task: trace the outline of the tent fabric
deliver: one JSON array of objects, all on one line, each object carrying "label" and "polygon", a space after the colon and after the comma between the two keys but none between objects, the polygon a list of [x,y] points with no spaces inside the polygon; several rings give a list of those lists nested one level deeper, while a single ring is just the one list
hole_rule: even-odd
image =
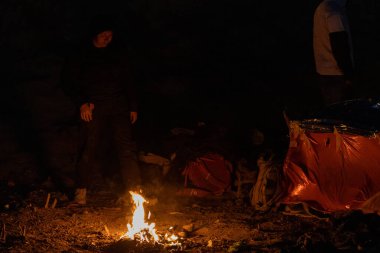
[{"label": "tent fabric", "polygon": [[232,181],[232,175],[233,169],[231,163],[225,159],[222,155],[215,153],[209,153],[198,157],[193,161],[189,161],[181,173],[184,177],[184,189],[178,191],[177,195],[192,196],[203,197],[214,194],[215,195],[220,195],[230,189]]},{"label": "tent fabric", "polygon": [[328,124],[324,121],[317,120],[315,121],[289,121],[289,129],[290,145],[283,165],[285,195],[282,202],[286,203],[297,202],[306,202],[316,208],[327,211],[347,210],[360,208],[363,203],[380,191],[380,136],[374,132],[367,132],[363,134],[344,125],[336,126],[332,124]]}]

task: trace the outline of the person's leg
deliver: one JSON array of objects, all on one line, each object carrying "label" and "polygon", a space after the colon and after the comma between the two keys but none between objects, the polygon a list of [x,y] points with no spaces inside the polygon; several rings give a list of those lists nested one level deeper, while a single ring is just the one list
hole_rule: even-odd
[{"label": "person's leg", "polygon": [[89,122],[81,121],[81,143],[76,166],[76,184],[75,201],[81,204],[86,204],[86,192],[91,182],[91,177],[97,150],[99,144],[100,134],[102,127],[102,117],[94,111],[93,120]]},{"label": "person's leg", "polygon": [[114,141],[118,155],[119,160],[120,164],[120,171],[124,186],[125,190],[139,190],[135,188],[141,185],[141,175],[137,157],[137,150],[136,143],[133,138],[132,133],[132,126],[130,120],[129,113],[121,113],[116,115],[112,119],[111,126],[113,133]]},{"label": "person's leg", "polygon": [[345,98],[346,89],[345,84],[344,78],[340,76],[318,76],[318,81],[324,106],[327,106],[335,103],[342,102]]}]

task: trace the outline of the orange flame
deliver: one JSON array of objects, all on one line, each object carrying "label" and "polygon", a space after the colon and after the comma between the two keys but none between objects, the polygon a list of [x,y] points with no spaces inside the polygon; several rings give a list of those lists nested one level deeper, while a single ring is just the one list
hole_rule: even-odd
[{"label": "orange flame", "polygon": [[[128,231],[120,238],[127,238],[133,240],[137,237],[140,242],[158,242],[159,238],[156,232],[155,223],[148,224],[145,220],[145,212],[143,204],[147,201],[140,194],[130,191],[129,193],[131,194],[135,205],[135,209],[133,213],[132,224],[127,224]],[[150,216],[150,212],[148,213],[148,220]]]},{"label": "orange flame", "polygon": [[[135,205],[135,208],[133,212],[132,224],[127,224],[128,231],[119,239],[127,238],[133,240],[137,240],[140,242],[144,242],[151,243],[149,242],[157,243],[166,247],[171,247],[182,248],[182,246],[177,235],[174,234],[174,228],[170,227],[168,232],[163,236],[159,237],[156,231],[155,227],[155,223],[150,223],[145,222],[145,212],[143,204],[147,202],[144,197],[137,193],[131,191],[129,192],[131,195]],[[151,213],[148,211],[148,220],[150,217]]]}]

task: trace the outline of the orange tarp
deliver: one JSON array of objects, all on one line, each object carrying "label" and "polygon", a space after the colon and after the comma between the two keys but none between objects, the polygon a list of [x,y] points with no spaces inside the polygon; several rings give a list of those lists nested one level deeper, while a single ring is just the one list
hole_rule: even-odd
[{"label": "orange tarp", "polygon": [[365,135],[355,134],[349,131],[338,131],[335,127],[328,131],[319,131],[320,127],[315,128],[309,127],[301,127],[300,122],[293,121],[289,123],[290,139],[290,143],[287,155],[284,164],[283,170],[285,181],[284,185],[286,195],[283,202],[306,202],[319,209],[330,211],[353,209],[359,208],[368,199],[380,191],[380,140],[378,135],[374,133]]}]

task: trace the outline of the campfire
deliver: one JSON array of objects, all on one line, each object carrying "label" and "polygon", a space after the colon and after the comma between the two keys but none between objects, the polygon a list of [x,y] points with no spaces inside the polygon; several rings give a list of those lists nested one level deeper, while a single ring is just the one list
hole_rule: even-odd
[{"label": "campfire", "polygon": [[[156,224],[154,223],[150,223],[145,220],[145,213],[144,204],[149,202],[141,195],[135,192],[130,191],[131,196],[135,206],[134,209],[131,224],[127,223],[127,232],[119,239],[126,239],[133,240],[137,241],[141,243],[149,243],[158,244],[162,245],[166,247],[180,247],[181,244],[177,235],[175,235],[173,227],[170,227],[168,231],[164,235],[160,235],[155,228]],[[149,220],[152,214],[148,211],[147,220]]]}]

